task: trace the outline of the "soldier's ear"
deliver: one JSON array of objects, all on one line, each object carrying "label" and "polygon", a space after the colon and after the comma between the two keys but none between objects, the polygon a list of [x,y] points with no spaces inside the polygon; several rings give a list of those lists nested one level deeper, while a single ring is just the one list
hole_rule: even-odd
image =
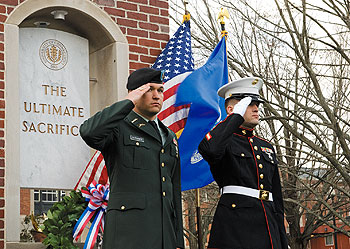
[{"label": "soldier's ear", "polygon": [[226,110],[227,114],[231,114],[232,113],[234,108],[233,105],[229,104],[228,106],[227,104]]}]

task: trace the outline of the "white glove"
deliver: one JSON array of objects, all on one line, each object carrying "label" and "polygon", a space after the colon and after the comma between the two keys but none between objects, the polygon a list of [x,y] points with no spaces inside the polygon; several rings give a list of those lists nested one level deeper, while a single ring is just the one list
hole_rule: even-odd
[{"label": "white glove", "polygon": [[251,102],[252,100],[252,98],[250,97],[245,97],[239,101],[234,107],[233,112],[234,113],[241,115],[243,117],[245,113],[247,108]]}]

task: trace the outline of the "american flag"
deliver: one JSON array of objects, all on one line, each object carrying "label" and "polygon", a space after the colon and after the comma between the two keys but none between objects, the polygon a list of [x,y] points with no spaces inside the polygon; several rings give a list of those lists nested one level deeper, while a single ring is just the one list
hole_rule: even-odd
[{"label": "american flag", "polygon": [[[178,29],[171,38],[164,49],[161,53],[152,67],[159,70],[164,70],[164,101],[162,110],[158,115],[158,119],[162,121],[167,126],[179,137],[180,137],[186,122],[190,106],[190,104],[175,107],[174,105],[176,98],[176,92],[179,85],[194,69],[194,64],[192,55],[191,44],[190,21],[185,21],[180,25]],[[108,179],[105,163],[101,152],[96,151],[76,185],[74,189],[77,190],[84,186],[87,187],[94,180],[99,183],[103,184],[107,183]]]},{"label": "american flag", "polygon": [[158,114],[158,118],[175,133],[179,137],[185,125],[187,118],[190,105],[186,105],[175,107],[176,93],[177,89],[180,84],[194,69],[194,65],[192,55],[191,44],[190,21],[186,21],[181,25],[169,41],[164,49],[157,59],[153,66],[154,69],[164,70],[164,101],[162,111]]},{"label": "american flag", "polygon": [[99,183],[104,185],[109,182],[108,181],[108,177],[107,170],[106,168],[104,159],[101,152],[100,151],[96,151],[90,160],[81,176],[78,181],[74,189],[75,190],[79,190],[83,187],[88,187],[94,180]]}]

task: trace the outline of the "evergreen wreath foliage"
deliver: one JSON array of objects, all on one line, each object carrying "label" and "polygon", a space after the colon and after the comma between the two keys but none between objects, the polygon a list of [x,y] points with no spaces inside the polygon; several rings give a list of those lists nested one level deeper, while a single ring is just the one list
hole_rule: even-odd
[{"label": "evergreen wreath foliage", "polygon": [[71,191],[69,196],[64,196],[61,201],[54,204],[50,209],[47,214],[47,220],[44,221],[44,226],[43,233],[47,235],[47,236],[43,242],[43,244],[47,245],[47,249],[74,249],[78,248],[73,242],[73,230],[76,223],[86,208],[88,204],[85,200],[80,191],[75,191]]}]

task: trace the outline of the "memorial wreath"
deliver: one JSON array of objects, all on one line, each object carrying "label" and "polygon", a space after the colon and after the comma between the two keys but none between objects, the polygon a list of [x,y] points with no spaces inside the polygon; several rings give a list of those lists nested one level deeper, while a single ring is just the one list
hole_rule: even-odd
[{"label": "memorial wreath", "polygon": [[88,188],[82,188],[81,191],[71,191],[69,196],[64,196],[62,201],[55,204],[48,212],[47,219],[44,223],[44,229],[43,231],[47,236],[43,242],[49,249],[54,248],[74,249],[79,248],[73,243],[73,239],[78,240],[87,224],[92,221],[85,243],[84,248],[90,249],[94,247],[99,230],[103,232],[104,222],[104,214],[106,211],[108,203],[109,191],[109,185],[97,184],[94,180]]},{"label": "memorial wreath", "polygon": [[50,209],[47,214],[47,218],[44,223],[43,233],[47,235],[43,242],[43,244],[47,245],[49,249],[54,248],[76,249],[78,247],[74,245],[72,236],[74,227],[77,221],[86,208],[88,204],[85,200],[80,191],[71,191],[69,196],[64,196],[61,201],[54,204]]}]

